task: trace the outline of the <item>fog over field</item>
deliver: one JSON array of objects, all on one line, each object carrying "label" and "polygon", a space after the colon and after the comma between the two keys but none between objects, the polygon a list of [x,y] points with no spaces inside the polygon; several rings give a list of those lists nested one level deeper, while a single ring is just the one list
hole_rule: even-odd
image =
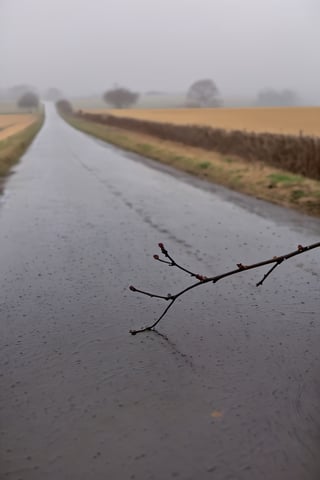
[{"label": "fog over field", "polygon": [[67,95],[88,95],[102,92],[116,83],[140,92],[153,91],[185,92],[192,82],[200,78],[212,78],[216,83],[223,97],[232,96],[254,97],[261,88],[291,89],[297,92],[305,103],[320,103],[320,67],[319,56],[320,34],[320,4],[319,0],[101,0],[0,0],[0,89],[23,83],[33,85],[42,90],[52,86],[60,88]]}]

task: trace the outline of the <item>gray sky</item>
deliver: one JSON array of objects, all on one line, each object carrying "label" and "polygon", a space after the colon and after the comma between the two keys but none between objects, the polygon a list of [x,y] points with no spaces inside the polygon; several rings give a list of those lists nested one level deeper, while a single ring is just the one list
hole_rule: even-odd
[{"label": "gray sky", "polygon": [[194,80],[208,77],[214,79],[223,95],[253,95],[261,88],[267,86],[296,89],[304,98],[314,97],[320,99],[320,58],[319,54],[320,38],[320,0],[63,0],[0,0],[0,88],[20,83],[29,83],[43,89],[49,86],[57,86],[68,94],[101,93],[116,82],[141,92],[148,90],[184,91]]}]

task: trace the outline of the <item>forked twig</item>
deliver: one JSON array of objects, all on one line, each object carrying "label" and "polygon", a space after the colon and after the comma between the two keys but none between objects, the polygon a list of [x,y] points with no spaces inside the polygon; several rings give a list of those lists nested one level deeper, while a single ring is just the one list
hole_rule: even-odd
[{"label": "forked twig", "polygon": [[306,246],[298,245],[297,249],[284,255],[274,257],[270,259],[250,265],[237,264],[237,269],[232,270],[216,276],[208,277],[195,273],[178,264],[172,257],[164,247],[163,243],[159,243],[159,248],[166,259],[161,259],[158,255],[154,255],[154,259],[170,266],[175,267],[184,272],[199,280],[174,295],[170,294],[166,296],[156,294],[135,288],[133,285],[129,287],[131,291],[140,293],[153,298],[159,298],[169,302],[169,303],[160,316],[152,325],[136,330],[129,330],[132,335],[153,329],[161,320],[172,306],[177,299],[192,289],[209,282],[216,283],[220,280],[229,276],[245,271],[250,270],[271,264],[273,265],[256,285],[257,287],[263,285],[264,282],[275,269],[278,266],[284,261],[288,259],[301,254],[307,251],[320,247],[320,242],[319,242]]}]

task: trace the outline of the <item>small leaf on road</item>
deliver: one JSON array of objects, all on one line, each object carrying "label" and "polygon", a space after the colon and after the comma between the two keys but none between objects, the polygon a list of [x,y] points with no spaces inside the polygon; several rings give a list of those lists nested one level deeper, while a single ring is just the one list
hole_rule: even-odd
[{"label": "small leaf on road", "polygon": [[221,418],[223,416],[223,412],[219,410],[213,410],[211,413],[211,417],[216,418]]}]

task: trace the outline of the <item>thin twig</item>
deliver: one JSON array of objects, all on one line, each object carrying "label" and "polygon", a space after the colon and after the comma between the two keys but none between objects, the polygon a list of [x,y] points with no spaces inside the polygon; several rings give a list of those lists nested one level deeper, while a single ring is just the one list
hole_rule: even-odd
[{"label": "thin twig", "polygon": [[275,269],[277,267],[286,260],[310,250],[320,247],[320,242],[319,242],[306,246],[298,245],[297,249],[289,253],[280,256],[276,256],[270,259],[250,265],[237,264],[238,268],[219,275],[208,277],[193,272],[189,270],[177,263],[164,247],[163,243],[159,243],[159,247],[165,258],[169,259],[169,261],[161,259],[158,255],[154,255],[154,259],[170,266],[175,267],[193,277],[197,278],[197,282],[192,284],[174,295],[170,295],[165,296],[148,292],[131,286],[129,287],[131,291],[140,293],[150,297],[159,298],[170,302],[157,320],[151,325],[135,330],[129,330],[132,335],[153,329],[161,320],[179,297],[183,295],[192,289],[209,282],[216,283],[220,280],[229,276],[245,271],[250,270],[271,264],[274,264],[256,285],[257,287],[263,285],[264,282]]}]

